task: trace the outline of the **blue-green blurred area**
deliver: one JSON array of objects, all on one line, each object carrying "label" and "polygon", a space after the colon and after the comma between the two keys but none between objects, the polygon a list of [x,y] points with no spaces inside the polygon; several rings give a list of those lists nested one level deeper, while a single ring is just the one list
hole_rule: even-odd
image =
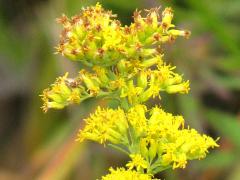
[{"label": "blue-green blurred area", "polygon": [[[0,5],[0,180],[30,179],[57,180],[74,179],[90,180],[98,178],[105,174],[110,166],[114,167],[123,165],[128,161],[127,157],[113,150],[91,143],[80,144],[75,142],[77,131],[83,125],[82,120],[95,109],[96,105],[106,105],[107,101],[99,100],[89,100],[78,106],[73,106],[61,111],[49,111],[46,115],[40,110],[41,102],[39,94],[54,81],[57,76],[62,75],[67,71],[74,77],[79,70],[79,64],[71,62],[58,55],[54,55],[54,47],[57,43],[61,27],[55,23],[55,18],[64,13],[70,16],[79,12],[82,6],[92,5],[97,2],[93,0],[1,0]],[[185,170],[167,171],[159,175],[158,178],[170,180],[192,179],[201,180],[240,180],[240,35],[240,0],[214,0],[210,1],[204,0],[199,1],[191,0],[117,0],[102,0],[101,2],[105,8],[114,11],[124,24],[130,24],[132,13],[135,9],[144,9],[159,6],[165,7],[169,6],[173,7],[175,15],[174,23],[180,28],[192,30],[192,35],[189,40],[179,39],[175,43],[165,46],[165,59],[178,67],[178,71],[184,73],[185,79],[190,79],[191,85],[190,95],[162,95],[161,103],[166,110],[184,115],[187,124],[215,138],[219,137],[220,148],[211,152],[204,160],[190,162]],[[152,103],[160,103],[153,99]]]}]

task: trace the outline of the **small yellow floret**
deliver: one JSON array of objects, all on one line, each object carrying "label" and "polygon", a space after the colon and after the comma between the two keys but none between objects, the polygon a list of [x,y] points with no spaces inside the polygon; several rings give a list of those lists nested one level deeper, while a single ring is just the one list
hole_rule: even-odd
[{"label": "small yellow floret", "polygon": [[57,79],[54,84],[52,84],[51,88],[49,88],[44,90],[42,95],[39,95],[42,97],[43,103],[43,104],[42,108],[44,112],[46,112],[51,108],[57,109],[61,109],[70,104],[76,103],[80,103],[81,95],[81,90],[77,88],[74,88],[70,86],[70,83],[75,81],[72,79],[68,78],[68,73],[67,73],[62,77],[57,78]]},{"label": "small yellow floret", "polygon": [[131,170],[136,167],[137,171],[139,171],[143,169],[145,169],[149,166],[148,165],[147,161],[143,159],[143,157],[139,154],[130,154],[130,158],[132,159],[126,166]]},{"label": "small yellow floret", "polygon": [[115,109],[117,110],[109,109],[102,109],[98,107],[95,113],[91,115],[90,116],[89,118],[85,119],[86,125],[83,130],[80,130],[78,135],[78,139],[80,142],[86,139],[96,141],[100,143],[101,144],[105,143],[106,141],[110,142],[114,144],[121,144],[124,140],[125,136],[127,135],[126,132],[128,126],[125,115],[122,109]]},{"label": "small yellow floret", "polygon": [[151,175],[147,174],[140,173],[136,171],[132,170],[126,170],[123,168],[118,168],[115,170],[112,168],[110,168],[110,174],[107,175],[102,177],[102,180],[152,180],[152,179]]}]

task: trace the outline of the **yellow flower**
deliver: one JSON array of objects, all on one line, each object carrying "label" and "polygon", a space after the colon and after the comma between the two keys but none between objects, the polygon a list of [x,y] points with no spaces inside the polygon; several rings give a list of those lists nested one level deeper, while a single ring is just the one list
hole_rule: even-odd
[{"label": "yellow flower", "polygon": [[152,180],[151,175],[147,174],[140,173],[136,171],[132,170],[126,170],[123,168],[118,168],[115,170],[112,168],[110,168],[110,174],[106,174],[108,175],[102,177],[102,180]]},{"label": "yellow flower", "polygon": [[136,105],[130,109],[129,110],[127,115],[128,121],[131,125],[133,128],[136,135],[138,136],[145,132],[147,128],[147,120],[145,116],[145,114],[147,110],[146,106],[142,105]]},{"label": "yellow flower", "polygon": [[54,84],[52,84],[51,88],[49,88],[44,90],[42,95],[39,96],[41,96],[43,101],[43,105],[42,108],[44,112],[47,112],[49,108],[60,109],[61,109],[70,104],[76,103],[80,103],[81,99],[81,90],[80,86],[79,88],[72,87],[72,84],[75,84],[75,82],[77,87],[78,85],[77,80],[72,79],[68,78],[68,73],[67,73],[62,77],[57,78],[57,79]]},{"label": "yellow flower", "polygon": [[80,130],[79,135],[79,140],[82,141],[85,139],[96,141],[102,144],[103,143],[122,144],[130,153],[131,160],[127,165],[131,170],[136,166],[137,171],[148,168],[152,164],[150,163],[158,162],[158,166],[170,166],[173,168],[185,168],[188,160],[201,159],[205,157],[209,148],[219,147],[218,146],[215,140],[208,136],[199,134],[196,130],[188,128],[184,129],[184,120],[182,116],[175,116],[170,113],[168,113],[158,107],[154,107],[150,111],[143,105],[135,105],[126,112],[119,108],[115,110],[111,109],[102,110],[100,108],[86,120],[86,125],[83,130]]},{"label": "yellow flower", "polygon": [[174,25],[172,23],[173,14],[170,8],[165,9],[162,14],[162,20],[160,20],[159,8],[147,10],[147,13],[145,17],[141,17],[141,12],[135,11],[133,16],[135,21],[129,26],[122,26],[120,22],[114,18],[117,17],[109,11],[104,10],[100,4],[98,4],[83,9],[79,14],[69,18],[64,15],[56,20],[63,25],[60,42],[56,49],[57,49],[57,53],[60,53],[72,60],[80,61],[84,64],[90,66],[97,65],[105,67],[115,65],[121,60],[123,59],[127,62],[131,60],[141,61],[142,57],[144,67],[149,67],[151,61],[147,63],[147,59],[159,59],[159,55],[156,55],[156,44],[159,45],[179,36],[186,36],[190,34],[188,31],[174,29]]},{"label": "yellow flower", "polygon": [[90,95],[94,95],[96,96],[100,91],[100,81],[98,77],[93,74],[89,73],[84,70],[81,70],[79,73],[80,78],[82,79],[88,90],[90,94]]},{"label": "yellow flower", "polygon": [[[147,122],[147,127],[145,128],[147,132],[147,137],[143,136],[143,138],[139,146],[141,150],[142,154],[147,159],[155,159],[157,150],[158,157],[162,157],[162,162],[159,163],[165,166],[172,165],[173,168],[185,168],[188,160],[196,159],[200,159],[205,157],[207,153],[209,148],[218,147],[217,143],[210,137],[205,135],[200,135],[196,130],[192,129],[184,129],[184,120],[182,116],[173,116],[172,114],[164,112],[163,110],[155,106],[150,112],[150,116]],[[146,113],[145,116],[149,116]]]},{"label": "yellow flower", "polygon": [[[105,11],[99,3],[93,6],[82,9],[81,13],[70,18],[64,16],[58,19],[58,22],[63,25],[63,29],[60,42],[57,48],[57,52],[67,57],[72,60],[82,61],[81,62],[86,65],[97,65],[99,64],[104,65],[108,65],[118,61],[121,56],[122,58],[122,52],[119,52],[119,49],[124,49],[123,45],[122,32],[120,25],[118,21],[113,19],[115,16],[109,11]],[[110,53],[113,51],[115,53]]]},{"label": "yellow flower", "polygon": [[189,85],[189,81],[188,81],[175,85],[171,85],[166,88],[166,92],[171,93],[169,94],[174,93],[179,93],[177,92],[184,94],[188,93],[190,89]]},{"label": "yellow flower", "polygon": [[[168,93],[188,93],[189,89],[189,81],[183,81],[182,76],[174,72],[175,67],[165,64],[163,60],[163,54],[159,49],[160,45],[178,36],[187,36],[191,33],[187,31],[175,29],[172,23],[173,13],[170,8],[166,8],[162,14],[162,19],[158,8],[148,10],[144,18],[139,11],[134,11],[134,22],[128,26],[123,26],[110,11],[106,11],[98,2],[95,6],[91,6],[83,9],[79,14],[69,18],[65,14],[56,21],[64,26],[60,37],[60,41],[56,51],[72,60],[79,61],[85,66],[89,67],[94,71],[81,70],[77,78],[81,83],[72,91],[72,87],[65,83],[55,83],[51,89],[45,90],[42,96],[44,103],[43,108],[45,112],[50,108],[60,109],[72,103],[79,103],[88,97],[99,96],[103,95],[111,97],[113,93],[118,98],[127,99],[128,103],[132,105],[143,103],[151,98],[160,97],[160,92],[164,91]],[[67,77],[65,81],[69,81]]]},{"label": "yellow flower", "polygon": [[160,143],[161,147],[161,151],[159,152],[159,156],[162,156],[162,163],[164,166],[171,165],[172,163],[173,169],[178,168],[185,168],[188,160],[205,158],[206,154],[208,153],[208,149],[211,148],[218,147],[217,143],[210,137],[205,135],[200,135],[196,130],[192,129],[183,129],[181,130],[176,130],[175,132],[163,133],[166,135],[161,138],[165,139],[165,142]]},{"label": "yellow flower", "polygon": [[134,86],[133,82],[131,79],[127,84],[127,85],[122,88],[121,94],[120,96],[121,98],[128,97],[128,101],[130,104],[134,104],[138,103],[138,98],[137,98],[140,93],[142,92],[142,88],[140,87],[138,87]]},{"label": "yellow flower", "polygon": [[[61,109],[68,105],[75,103],[79,103],[88,98],[93,97],[104,97],[113,98],[119,100],[121,108],[113,109],[103,109],[99,108],[85,120],[85,127],[78,132],[78,141],[90,140],[95,141],[101,144],[107,144],[128,154],[132,160],[125,165],[130,169],[126,170],[124,168],[110,169],[110,174],[102,177],[103,180],[148,180],[152,179],[150,173],[154,174],[162,170],[170,167],[174,168],[185,168],[188,160],[201,159],[205,157],[210,148],[219,147],[215,140],[208,136],[199,134],[196,130],[188,128],[184,128],[184,120],[182,116],[176,116],[163,110],[157,106],[149,110],[142,104],[151,98],[160,97],[160,92],[175,93],[186,93],[190,90],[189,85],[189,81],[184,81],[182,75],[175,72],[176,67],[166,64],[163,59],[163,53],[161,49],[162,44],[175,40],[178,36],[189,37],[190,32],[185,30],[177,30],[172,22],[173,18],[173,12],[171,8],[164,9],[161,16],[158,8],[147,10],[146,16],[142,16],[140,11],[135,11],[133,17],[134,21],[128,26],[123,26],[110,11],[105,11],[98,2],[96,5],[85,8],[79,14],[69,18],[64,15],[57,20],[63,27],[59,44],[56,48],[57,52],[71,60],[78,61],[89,70],[82,69],[79,74],[75,79],[68,78],[68,72],[63,77],[59,77],[51,87],[44,90],[42,95],[43,105],[42,109],[46,112],[50,108]],[[150,174],[142,174],[146,172]]]},{"label": "yellow flower", "polygon": [[153,97],[153,98],[157,96],[160,97],[160,93],[161,91],[165,91],[169,93],[188,93],[189,89],[189,81],[183,82],[182,76],[181,76],[173,71],[175,68],[174,66],[166,65],[161,63],[157,65],[158,70],[148,70],[147,74],[147,78],[144,79],[147,80],[148,86],[144,88],[147,89],[139,95],[139,102],[144,102],[148,100],[149,98]]},{"label": "yellow flower", "polygon": [[127,135],[126,130],[127,132],[128,123],[127,123],[125,115],[122,109],[119,109],[121,108],[115,110],[111,109],[105,109],[105,110],[98,107],[95,113],[91,114],[89,118],[85,119],[86,124],[83,130],[80,130],[78,135],[78,139],[80,142],[86,139],[98,142],[102,144],[106,142],[110,142],[114,144],[119,144],[124,143]]},{"label": "yellow flower", "polygon": [[166,30],[171,27],[174,27],[174,25],[170,23],[172,23],[173,15],[173,10],[169,7],[167,8],[165,8],[162,14],[162,24],[161,24],[163,29]]},{"label": "yellow flower", "polygon": [[139,171],[143,169],[147,169],[148,165],[147,161],[143,159],[143,157],[139,154],[130,154],[130,158],[133,159],[127,164],[126,165],[129,169],[130,170],[131,170],[136,167],[137,171]]}]

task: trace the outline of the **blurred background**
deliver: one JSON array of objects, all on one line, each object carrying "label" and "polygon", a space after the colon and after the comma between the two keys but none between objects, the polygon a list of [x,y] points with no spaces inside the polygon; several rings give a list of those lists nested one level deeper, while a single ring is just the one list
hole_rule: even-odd
[{"label": "blurred background", "polygon": [[[128,159],[120,153],[93,143],[80,144],[75,142],[76,134],[82,123],[82,119],[95,109],[97,104],[106,104],[104,101],[89,100],[78,106],[72,106],[61,111],[50,110],[46,115],[40,110],[41,102],[39,95],[47,87],[53,82],[57,76],[62,75],[68,70],[73,78],[79,70],[79,65],[63,58],[59,55],[54,55],[54,47],[57,43],[61,27],[55,23],[55,18],[64,13],[70,17],[79,12],[82,6],[93,5],[97,2],[95,0],[0,0],[0,7],[0,180],[36,179],[45,180],[62,180],[69,179],[92,180],[98,178],[107,173],[108,168],[124,165]],[[203,133],[210,135],[214,138],[221,137],[219,141],[220,147],[213,151],[203,160],[190,162],[185,170],[169,170],[159,175],[158,178],[170,180],[194,179],[199,180],[240,180],[240,35],[240,0],[203,0],[199,1],[191,0],[123,0],[114,1],[104,0],[101,2],[105,8],[113,11],[125,25],[132,21],[132,13],[136,8],[141,9],[159,6],[165,7],[169,6],[173,7],[175,13],[174,22],[178,28],[190,29],[193,33],[189,40],[179,38],[175,43],[165,47],[165,58],[178,67],[178,71],[185,74],[185,79],[190,79],[191,85],[190,95],[163,95],[161,103],[167,111],[183,114],[187,124]]]}]

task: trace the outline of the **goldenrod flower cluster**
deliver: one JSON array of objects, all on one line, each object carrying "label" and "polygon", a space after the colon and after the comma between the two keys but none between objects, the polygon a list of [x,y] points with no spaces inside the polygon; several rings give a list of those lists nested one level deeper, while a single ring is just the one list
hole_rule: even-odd
[{"label": "goldenrod flower cluster", "polygon": [[104,10],[98,2],[96,5],[81,9],[81,13],[70,18],[64,15],[56,20],[64,26],[60,38],[60,42],[56,48],[57,52],[71,60],[80,62],[84,68],[79,73],[76,78],[69,78],[67,72],[63,77],[59,77],[49,88],[44,90],[42,95],[44,113],[50,108],[57,109],[61,109],[71,104],[77,104],[91,97],[106,97],[114,99],[119,102],[119,107],[116,109],[98,107],[95,113],[91,114],[85,121],[85,127],[79,131],[78,138],[79,141],[90,140],[115,148],[127,154],[131,159],[126,165],[127,168],[110,169],[110,174],[102,177],[104,180],[113,179],[152,179],[153,175],[168,168],[185,168],[188,160],[205,158],[209,148],[213,148],[218,146],[215,141],[211,137],[199,134],[196,130],[184,127],[184,120],[182,116],[176,116],[166,112],[161,108],[157,106],[150,108],[146,107],[143,103],[154,97],[160,98],[160,92],[173,93],[188,93],[189,89],[189,81],[184,81],[182,75],[175,72],[176,67],[170,65],[165,62],[162,48],[164,44],[173,42],[178,36],[189,37],[190,31],[174,29],[176,25],[172,24],[173,12],[171,8],[164,9],[160,15],[159,8],[147,10],[144,17],[140,11],[135,11],[133,15],[133,22],[128,26],[120,23],[112,12]]},{"label": "goldenrod flower cluster", "polygon": [[50,108],[61,109],[70,104],[76,103],[80,103],[81,99],[81,89],[76,87],[75,83],[79,82],[77,81],[79,80],[74,81],[73,79],[69,78],[68,77],[68,73],[67,73],[62,77],[57,78],[57,79],[54,84],[52,84],[51,88],[49,88],[44,90],[42,95],[41,96],[44,103],[42,107],[43,111],[46,112]]},{"label": "goldenrod flower cluster", "polygon": [[118,168],[115,170],[112,168],[110,168],[110,174],[107,175],[102,177],[102,180],[152,180],[151,176],[147,174],[140,173],[136,171],[132,170],[127,170],[123,168]]},{"label": "goldenrod flower cluster", "polygon": [[[72,60],[80,61],[84,65],[91,68],[89,71],[85,70],[81,70],[76,78],[71,80],[63,77],[65,88],[72,89],[72,85],[81,92],[75,93],[80,100],[74,101],[74,103],[90,97],[99,96],[106,96],[117,99],[126,105],[126,103],[131,105],[145,102],[151,98],[160,97],[160,91],[165,91],[168,93],[188,93],[189,89],[189,81],[183,81],[182,76],[174,72],[175,67],[166,64],[163,60],[163,54],[161,50],[163,44],[174,40],[178,36],[189,36],[189,31],[177,30],[172,23],[173,14],[171,9],[167,8],[163,11],[161,20],[157,9],[151,9],[147,11],[146,17],[142,17],[139,11],[134,11],[134,22],[128,26],[122,26],[121,24],[110,11],[105,11],[99,3],[97,5],[83,9],[79,15],[69,18],[64,15],[60,18],[56,20],[63,25],[63,30],[60,36],[60,42],[57,48],[57,52]],[[58,79],[55,84],[53,84],[51,89],[47,89],[43,94],[43,98],[44,104],[43,108],[46,112],[50,108],[60,109],[73,102],[65,99],[59,102],[56,98],[50,98],[51,94],[57,94],[60,96],[65,96],[65,94],[61,95],[62,91],[58,91],[59,81]]]},{"label": "goldenrod flower cluster", "polygon": [[119,149],[121,149],[129,154],[131,161],[126,165],[130,170],[135,169],[141,173],[145,168],[150,173],[155,173],[169,167],[176,168],[186,168],[187,160],[200,159],[205,157],[209,148],[213,148],[218,146],[214,140],[210,137],[205,135],[200,135],[196,130],[188,128],[184,129],[184,120],[182,116],[175,116],[162,110],[161,108],[155,107],[149,110],[143,105],[136,105],[128,110],[125,114],[120,108],[115,110],[112,109],[102,110],[99,107],[96,112],[86,119],[86,125],[84,129],[79,131],[79,140],[82,141],[86,139],[106,144],[112,144]]},{"label": "goldenrod flower cluster", "polygon": [[[86,65],[91,67],[95,65],[103,67],[108,67],[114,65],[125,66],[123,65],[131,66],[134,62],[146,64],[149,60],[160,54],[159,49],[161,44],[174,40],[178,36],[183,36],[188,37],[190,33],[187,31],[178,30],[174,29],[174,25],[172,23],[173,13],[171,8],[166,8],[162,14],[162,22],[159,21],[160,16],[157,8],[148,10],[146,17],[142,17],[140,11],[135,11],[133,16],[134,22],[128,26],[123,26],[119,21],[115,19],[116,15],[114,15],[109,11],[105,11],[99,3],[98,5],[85,8],[83,8],[81,13],[73,17],[69,18],[65,15],[56,20],[63,25],[63,29],[59,45],[56,48],[58,52],[72,60],[79,61]],[[125,67],[124,68],[120,70],[124,71]]]},{"label": "goldenrod flower cluster", "polygon": [[104,109],[102,110],[99,106],[98,108],[95,113],[95,114],[90,115],[90,117],[85,120],[86,124],[85,128],[79,132],[79,141],[82,141],[86,139],[95,141],[100,143],[101,144],[105,143],[106,141],[110,142],[114,144],[125,144],[127,140],[127,133],[128,123],[126,119],[124,111],[120,108],[116,110],[110,109]]}]

